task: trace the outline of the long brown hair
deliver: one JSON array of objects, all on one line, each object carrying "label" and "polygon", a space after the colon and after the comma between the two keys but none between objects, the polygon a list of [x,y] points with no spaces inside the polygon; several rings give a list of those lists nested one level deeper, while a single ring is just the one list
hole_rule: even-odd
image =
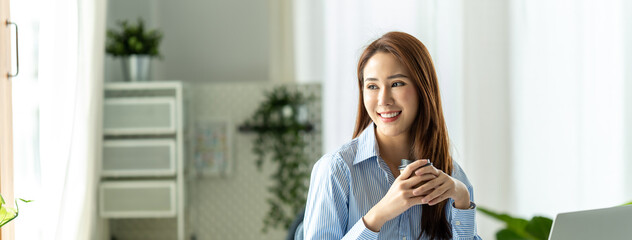
[{"label": "long brown hair", "polygon": [[[389,32],[373,42],[365,49],[359,60],[357,69],[359,92],[358,112],[353,137],[358,137],[364,129],[370,125],[372,121],[363,103],[363,70],[368,60],[377,52],[386,52],[394,55],[410,74],[411,79],[416,87],[419,98],[419,104],[418,113],[411,127],[410,132],[412,143],[411,150],[409,154],[411,159],[430,159],[435,167],[450,175],[453,168],[452,159],[449,152],[449,139],[441,105],[440,94],[436,72],[430,54],[422,42],[407,33],[399,32]],[[422,205],[421,230],[420,238],[424,234],[431,239],[450,239],[452,234],[450,225],[447,221],[445,209],[447,200],[433,206]]]}]

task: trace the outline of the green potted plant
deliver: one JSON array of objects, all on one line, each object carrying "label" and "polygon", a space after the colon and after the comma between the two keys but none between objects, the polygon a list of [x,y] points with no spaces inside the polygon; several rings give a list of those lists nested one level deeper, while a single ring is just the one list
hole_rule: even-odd
[{"label": "green potted plant", "polygon": [[107,29],[106,53],[122,60],[125,81],[144,81],[148,80],[149,66],[151,59],[155,57],[161,57],[159,47],[163,37],[162,32],[156,29],[146,30],[144,24],[143,20],[139,18],[136,24],[130,23],[126,20],[118,21],[117,25],[121,29]]},{"label": "green potted plant", "polygon": [[529,220],[512,216],[504,213],[499,213],[483,207],[478,205],[477,209],[481,212],[497,220],[504,222],[506,225],[504,229],[499,230],[496,234],[496,240],[547,240],[552,226],[553,220],[549,218],[541,216],[535,216]]}]

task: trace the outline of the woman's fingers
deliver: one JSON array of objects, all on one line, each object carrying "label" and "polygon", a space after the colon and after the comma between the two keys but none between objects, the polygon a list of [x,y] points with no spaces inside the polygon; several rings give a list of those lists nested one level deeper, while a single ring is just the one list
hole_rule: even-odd
[{"label": "woman's fingers", "polygon": [[435,205],[449,198],[449,196],[448,192],[444,192],[444,193],[430,200],[428,200],[425,198],[422,199],[422,202],[424,202],[431,206]]},{"label": "woman's fingers", "polygon": [[[464,199],[469,200],[469,194],[466,188],[460,186],[462,183],[446,174],[444,172],[433,167],[422,167],[422,168],[415,170],[413,177],[410,177],[411,182],[406,182],[406,187],[411,185],[414,187],[411,198],[415,198],[415,204],[424,204],[435,205],[451,197],[456,202]],[[425,182],[420,186],[416,186],[419,182]]]},{"label": "woman's fingers", "polygon": [[413,194],[417,196],[427,195],[428,194],[438,186],[439,186],[440,183],[437,177],[434,179],[429,181],[413,190]]},{"label": "woman's fingers", "polygon": [[419,175],[414,175],[407,179],[402,181],[401,183],[404,188],[411,189],[415,189],[424,184],[438,177],[432,174],[423,174],[425,175],[417,176]]},{"label": "woman's fingers", "polygon": [[[421,186],[412,191],[415,196],[424,196],[424,203],[427,203],[445,193],[449,193],[449,190],[453,188],[454,184],[451,178],[445,174],[440,174],[439,176],[427,182]],[[429,174],[423,175],[425,176]]]},{"label": "woman's fingers", "polygon": [[407,166],[400,174],[398,178],[399,179],[408,179],[412,174],[413,176],[413,172],[423,166],[429,162],[429,160],[425,159],[421,159],[423,160],[419,160],[415,161]]},{"label": "woman's fingers", "polygon": [[[436,178],[436,176],[429,174],[425,174],[427,175],[420,176],[414,175],[408,179],[403,181],[402,184],[403,187],[415,191],[415,193],[417,192],[416,189],[428,182]],[[422,194],[414,194],[416,195],[420,195]]]},{"label": "woman's fingers", "polygon": [[[427,181],[426,183],[414,190],[414,194],[417,195],[421,195],[426,192],[433,189],[442,184],[445,180],[446,174],[441,174],[444,173],[438,170],[437,169],[438,172],[436,176],[434,172],[424,170],[424,174],[419,176],[422,177],[427,180],[421,180],[423,181]],[[436,169],[433,166],[432,169]]]},{"label": "woman's fingers", "polygon": [[449,195],[449,189],[450,191],[449,183],[445,183],[436,187],[429,193],[423,197],[423,201],[421,202],[427,203],[433,205],[432,202],[437,202],[436,199],[445,194]]},{"label": "woman's fingers", "polygon": [[423,196],[417,196],[409,198],[413,203],[414,201],[414,205],[420,205],[427,204],[431,206],[435,205],[449,198],[450,198],[448,192],[444,192],[444,193],[433,199],[429,200],[427,200],[427,197]]},{"label": "woman's fingers", "polygon": [[[441,192],[437,191],[437,186],[441,185],[443,181],[438,181],[437,179],[443,172],[433,167],[426,158],[409,164],[400,175],[397,179],[400,191],[400,196],[408,200],[406,202],[413,205],[425,203],[435,198],[439,195],[445,192],[445,190],[440,190]],[[435,194],[430,196],[434,198],[428,198],[428,194]],[[425,183],[419,188],[420,183]]]},{"label": "woman's fingers", "polygon": [[402,171],[386,194],[372,209],[378,209],[376,211],[385,219],[389,220],[395,217],[405,211],[412,206],[420,204],[423,198],[423,196],[412,194],[416,186],[423,182],[431,181],[437,177],[433,174],[416,175],[415,170],[429,166],[428,168],[434,168],[430,165],[425,165],[430,162],[427,160],[419,160],[410,164]]},{"label": "woman's fingers", "polygon": [[420,176],[426,174],[431,174],[437,176],[442,172],[434,167],[435,166],[430,165],[427,167],[423,167],[415,170],[415,175],[419,175]]}]

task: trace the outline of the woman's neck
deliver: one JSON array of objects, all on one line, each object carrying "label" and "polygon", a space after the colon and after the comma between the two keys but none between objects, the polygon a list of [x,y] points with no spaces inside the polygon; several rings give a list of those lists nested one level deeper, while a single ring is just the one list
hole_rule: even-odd
[{"label": "woman's neck", "polygon": [[391,137],[389,136],[384,136],[380,134],[376,130],[376,138],[378,143],[380,155],[391,169],[391,170],[396,169],[399,164],[401,159],[406,159],[409,157],[410,149],[410,143],[409,136],[405,134],[398,136]]}]

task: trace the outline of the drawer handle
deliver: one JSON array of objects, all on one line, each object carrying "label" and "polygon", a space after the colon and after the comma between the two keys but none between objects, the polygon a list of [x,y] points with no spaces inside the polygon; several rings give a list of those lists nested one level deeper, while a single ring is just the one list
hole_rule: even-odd
[{"label": "drawer handle", "polygon": [[18,41],[18,26],[16,23],[12,22],[7,19],[6,21],[6,25],[14,25],[15,27],[15,35],[16,53],[16,70],[15,74],[7,73],[7,77],[12,78],[16,77],[19,73],[19,52]]}]

